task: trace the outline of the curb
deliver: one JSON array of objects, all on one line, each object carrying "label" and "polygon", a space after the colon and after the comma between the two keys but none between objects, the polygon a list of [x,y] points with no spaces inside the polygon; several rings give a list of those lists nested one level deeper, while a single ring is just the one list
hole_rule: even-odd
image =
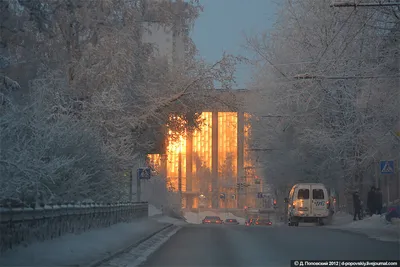
[{"label": "curb", "polygon": [[88,264],[77,265],[79,266],[77,267],[97,267],[115,257],[127,252],[137,246],[151,238],[162,231],[173,226],[173,224],[169,224],[154,232],[148,236],[143,238],[140,240],[124,248],[112,253],[109,255],[99,260],[96,260]]}]

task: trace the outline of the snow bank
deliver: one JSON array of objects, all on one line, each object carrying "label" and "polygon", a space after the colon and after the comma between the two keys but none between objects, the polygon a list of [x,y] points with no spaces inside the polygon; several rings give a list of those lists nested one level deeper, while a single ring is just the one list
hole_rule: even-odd
[{"label": "snow bank", "polygon": [[199,213],[191,212],[185,212],[184,216],[186,219],[188,223],[195,224],[201,224],[202,220],[207,216],[219,216],[222,220],[229,219],[236,219],[240,224],[244,224],[245,223],[245,219],[234,215],[232,213],[228,213],[221,211],[222,212],[204,211]]},{"label": "snow bank", "polygon": [[386,221],[384,216],[376,215],[372,215],[374,216],[364,218],[363,220],[352,221],[349,223],[338,225],[328,226],[329,228],[340,229],[353,232],[365,234],[371,238],[377,239],[382,241],[386,241],[399,242],[400,233],[400,229],[399,225],[390,223]]},{"label": "snow bank", "polygon": [[161,216],[154,219],[160,223],[166,223],[170,224],[179,225],[179,226],[187,224],[188,223],[181,219],[178,219],[166,216]]},{"label": "snow bank", "polygon": [[105,257],[108,253],[119,250],[159,230],[168,223],[162,223],[152,219],[142,219],[127,223],[119,223],[106,228],[94,229],[78,235],[74,234],[67,234],[55,239],[34,243],[26,247],[21,246],[9,251],[4,252],[0,258],[0,266],[76,266],[78,265],[87,266],[89,262]]},{"label": "snow bank", "polygon": [[158,209],[153,205],[149,204],[148,207],[148,216],[150,217],[158,215],[161,215],[162,213],[163,212],[159,209]]},{"label": "snow bank", "polygon": [[333,225],[343,225],[348,224],[353,222],[353,216],[350,214],[344,212],[340,212],[340,211],[334,214],[332,219],[330,223],[328,224]]},{"label": "snow bank", "polygon": [[384,228],[389,229],[398,230],[396,226],[386,221],[384,216],[376,215],[372,215],[374,216],[364,218],[363,220],[351,221],[353,222],[343,225],[344,228],[354,228],[361,229],[359,228],[369,229]]}]

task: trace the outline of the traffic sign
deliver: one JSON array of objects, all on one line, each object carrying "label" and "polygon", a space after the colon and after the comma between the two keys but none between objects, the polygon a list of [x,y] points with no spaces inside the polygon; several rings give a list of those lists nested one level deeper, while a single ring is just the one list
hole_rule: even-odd
[{"label": "traffic sign", "polygon": [[393,174],[394,172],[394,161],[392,160],[388,161],[382,161],[380,162],[380,166],[381,174]]},{"label": "traffic sign", "polygon": [[257,194],[257,198],[263,198],[264,196],[262,192],[258,192]]},{"label": "traffic sign", "polygon": [[149,168],[138,168],[137,171],[137,175],[138,179],[142,179],[147,180],[151,178],[151,169]]},{"label": "traffic sign", "polygon": [[223,193],[220,194],[220,199],[225,199],[225,194]]},{"label": "traffic sign", "polygon": [[232,195],[231,196],[231,197],[233,200],[236,199],[236,195],[234,194]]}]

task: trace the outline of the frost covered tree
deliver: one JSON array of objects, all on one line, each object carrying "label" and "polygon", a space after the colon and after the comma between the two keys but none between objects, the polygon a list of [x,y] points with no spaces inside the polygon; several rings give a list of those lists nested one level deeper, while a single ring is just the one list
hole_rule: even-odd
[{"label": "frost covered tree", "polygon": [[129,178],[122,174],[133,167],[136,155],[145,154],[154,147],[157,133],[167,123],[171,113],[178,112],[185,114],[188,121],[197,123],[195,112],[204,104],[213,100],[212,80],[218,80],[228,87],[233,80],[234,58],[227,55],[222,57],[218,62],[211,64],[195,59],[196,51],[194,44],[189,39],[186,60],[180,64],[170,65],[154,55],[154,47],[142,42],[142,33],[148,30],[145,22],[151,21],[159,23],[161,27],[173,27],[179,21],[184,21],[189,28],[202,10],[197,1],[173,4],[169,1],[128,1],[116,0],[94,1],[73,0],[61,1],[11,1],[7,0],[0,3],[2,32],[0,66],[1,70],[0,97],[0,141],[1,145],[0,166],[1,200],[10,199],[21,202],[32,201],[76,201],[89,198],[98,201],[128,198]]},{"label": "frost covered tree", "polygon": [[[255,124],[259,135],[263,132],[265,146],[273,148],[261,156],[266,165],[266,180],[280,188],[302,181],[319,181],[335,188],[345,195],[355,189],[363,189],[377,180],[376,169],[378,161],[383,158],[399,158],[399,139],[395,135],[395,127],[399,119],[399,51],[398,36],[400,21],[400,12],[398,7],[383,7],[347,9],[334,8],[330,7],[330,1],[299,1],[289,0],[282,3],[279,19],[273,31],[247,38],[248,47],[256,56],[253,89],[259,92],[259,105],[253,110],[259,116],[259,122]],[[295,79],[301,77],[310,79]]]}]

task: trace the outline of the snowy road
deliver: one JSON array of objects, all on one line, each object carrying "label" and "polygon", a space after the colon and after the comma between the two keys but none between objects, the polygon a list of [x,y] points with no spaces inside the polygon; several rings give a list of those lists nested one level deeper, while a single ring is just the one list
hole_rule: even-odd
[{"label": "snowy road", "polygon": [[183,266],[187,267],[192,266],[258,266],[285,267],[290,266],[290,260],[306,259],[331,260],[379,260],[400,259],[400,249],[398,243],[376,241],[361,235],[320,227],[290,227],[286,226],[276,227],[258,227],[206,225],[187,225],[180,230],[145,262],[142,266]]}]

